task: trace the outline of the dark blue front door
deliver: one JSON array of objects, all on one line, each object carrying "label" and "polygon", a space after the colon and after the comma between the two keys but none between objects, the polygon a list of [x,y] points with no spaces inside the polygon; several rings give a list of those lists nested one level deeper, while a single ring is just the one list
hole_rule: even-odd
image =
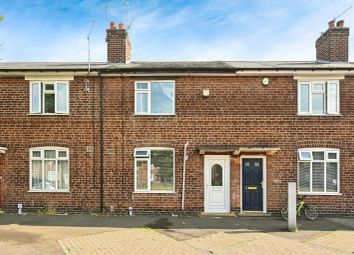
[{"label": "dark blue front door", "polygon": [[263,163],[263,159],[259,158],[244,158],[242,161],[242,190],[243,204],[242,209],[248,211],[263,211],[263,189],[262,185],[263,179],[263,171],[262,167]]}]

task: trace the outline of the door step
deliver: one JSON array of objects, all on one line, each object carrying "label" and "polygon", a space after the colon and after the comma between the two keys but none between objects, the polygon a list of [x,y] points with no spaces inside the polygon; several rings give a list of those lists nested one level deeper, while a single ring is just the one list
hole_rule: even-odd
[{"label": "door step", "polygon": [[226,213],[210,213],[202,212],[201,211],[200,216],[215,217],[236,217],[236,214],[234,212]]},{"label": "door step", "polygon": [[238,216],[251,217],[266,217],[271,216],[271,214],[258,211],[243,211],[239,213]]}]

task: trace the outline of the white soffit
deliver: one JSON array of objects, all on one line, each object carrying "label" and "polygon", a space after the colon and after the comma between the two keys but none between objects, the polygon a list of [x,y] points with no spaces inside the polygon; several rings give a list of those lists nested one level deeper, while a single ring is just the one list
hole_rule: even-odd
[{"label": "white soffit", "polygon": [[53,74],[46,74],[42,73],[44,74],[34,74],[36,75],[30,74],[25,74],[25,80],[34,81],[38,80],[43,81],[69,81],[74,80],[74,74]]},{"label": "white soffit", "polygon": [[324,74],[320,75],[316,74],[318,75],[294,75],[294,80],[341,80],[345,79],[345,75],[334,75]]}]

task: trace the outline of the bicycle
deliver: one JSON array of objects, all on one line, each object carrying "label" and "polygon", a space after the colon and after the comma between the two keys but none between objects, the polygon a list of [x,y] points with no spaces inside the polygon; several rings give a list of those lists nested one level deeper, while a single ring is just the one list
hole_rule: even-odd
[{"label": "bicycle", "polygon": [[[318,215],[316,208],[308,206],[305,202],[305,196],[299,196],[299,201],[296,206],[296,215],[300,217],[303,213],[306,217],[306,218],[312,221],[317,219]],[[288,220],[288,209],[289,208],[285,207],[281,209],[281,216],[284,220]]]}]

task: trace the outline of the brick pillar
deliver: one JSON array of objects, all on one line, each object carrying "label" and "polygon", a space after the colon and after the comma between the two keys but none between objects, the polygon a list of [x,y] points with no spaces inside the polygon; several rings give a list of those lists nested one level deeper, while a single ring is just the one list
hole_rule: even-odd
[{"label": "brick pillar", "polygon": [[111,21],[110,27],[107,31],[107,35],[106,39],[107,45],[107,54],[108,62],[115,63],[129,63],[131,58],[131,45],[127,31],[124,24],[119,24],[119,28],[117,30],[115,23]]},{"label": "brick pillar", "polygon": [[348,62],[349,58],[349,47],[348,43],[349,33],[349,28],[344,27],[344,21],[342,20],[336,23],[336,25],[334,21],[330,21],[328,24],[328,28],[326,32],[322,33],[320,37],[316,41],[316,60],[320,61],[341,62]]}]

